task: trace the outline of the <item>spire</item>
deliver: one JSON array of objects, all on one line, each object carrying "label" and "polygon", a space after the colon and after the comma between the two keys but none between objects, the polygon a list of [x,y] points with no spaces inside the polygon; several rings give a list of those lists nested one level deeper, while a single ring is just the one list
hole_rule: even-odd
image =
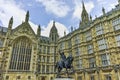
[{"label": "spire", "polygon": [[64,31],[64,36],[66,36],[66,31]]},{"label": "spire", "polygon": [[81,16],[82,20],[81,25],[84,25],[88,23],[89,21],[89,17],[87,12],[85,8],[84,2],[82,0],[82,12]]},{"label": "spire", "polygon": [[82,24],[82,21],[80,19],[79,25],[79,29]]},{"label": "spire", "polygon": [[97,15],[95,15],[95,18],[97,18]]},{"label": "spire", "polygon": [[9,21],[7,34],[6,33],[7,38],[11,33],[13,22],[13,16],[12,16]]},{"label": "spire", "polygon": [[29,11],[27,11],[25,21],[26,22],[30,21],[29,20]]},{"label": "spire", "polygon": [[104,16],[105,14],[105,10],[103,6],[102,11]]},{"label": "spire", "polygon": [[41,29],[40,25],[38,25],[37,34],[38,38],[41,34]]},{"label": "spire", "polygon": [[50,31],[50,32],[49,36],[51,40],[51,42],[56,42],[57,41],[59,37],[57,29],[55,23],[55,21],[53,21],[53,25]]},{"label": "spire", "polygon": [[83,10],[86,10],[85,7],[83,0],[82,2]]},{"label": "spire", "polygon": [[55,21],[53,21],[53,25],[55,28]]},{"label": "spire", "polygon": [[71,33],[73,30],[73,26],[71,26]]},{"label": "spire", "polygon": [[12,16],[9,21],[9,23],[8,28],[11,29],[12,29],[13,21],[13,16]]},{"label": "spire", "polygon": [[56,26],[55,25],[55,21],[53,21],[53,25],[51,29],[52,32],[57,32]]},{"label": "spire", "polygon": [[92,21],[92,16],[90,14],[90,21]]},{"label": "spire", "polygon": [[0,33],[3,34],[3,27],[1,27],[1,29]]}]

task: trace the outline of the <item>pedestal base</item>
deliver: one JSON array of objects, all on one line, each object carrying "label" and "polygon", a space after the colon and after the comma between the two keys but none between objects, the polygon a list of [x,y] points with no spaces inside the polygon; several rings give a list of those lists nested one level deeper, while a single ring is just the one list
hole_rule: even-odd
[{"label": "pedestal base", "polygon": [[70,78],[56,78],[53,80],[74,80],[76,79]]}]

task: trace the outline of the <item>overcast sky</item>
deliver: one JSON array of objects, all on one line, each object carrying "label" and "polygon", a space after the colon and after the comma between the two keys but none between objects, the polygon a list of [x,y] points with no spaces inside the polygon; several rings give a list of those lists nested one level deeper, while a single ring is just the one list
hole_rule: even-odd
[{"label": "overcast sky", "polygon": [[[30,18],[29,22],[31,25],[36,34],[36,30],[39,24],[41,25],[42,29],[42,35],[45,36],[49,36],[49,32],[52,26],[53,19],[55,22],[56,20],[56,26],[58,30],[60,36],[62,36],[64,35],[64,31],[66,31],[66,33],[69,33],[70,31],[70,27],[72,26],[75,28],[73,29],[78,28],[79,22],[81,19],[82,4],[82,0],[0,0],[0,26],[2,26],[7,27],[8,25],[9,20],[12,15],[14,19],[13,28],[14,28],[21,24],[24,21],[26,12],[28,9],[30,14]],[[102,7],[104,7],[106,11],[106,12],[111,10],[113,8],[118,4],[118,0],[83,0],[87,11],[93,18],[94,19],[96,14],[99,17],[102,13]]]}]

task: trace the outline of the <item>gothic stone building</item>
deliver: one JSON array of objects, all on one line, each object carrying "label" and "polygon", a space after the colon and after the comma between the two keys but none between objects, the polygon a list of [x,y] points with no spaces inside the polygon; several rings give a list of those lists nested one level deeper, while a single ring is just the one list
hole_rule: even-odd
[{"label": "gothic stone building", "polygon": [[78,29],[74,30],[68,34],[61,38],[59,38],[57,30],[54,21],[50,32],[49,37],[47,37],[41,36],[41,28],[39,25],[37,30],[37,34],[35,34],[31,27],[32,26],[28,23],[29,19],[29,12],[27,12],[26,16],[25,21],[14,29],[12,29],[13,19],[12,17],[10,20],[8,26],[8,28],[0,27],[0,76],[1,80],[53,80],[56,75],[54,73],[55,71],[54,66],[56,62],[60,59],[59,56],[58,51],[60,50],[64,51],[66,56],[67,55],[72,54],[74,58],[73,67],[74,65],[75,73],[70,76],[76,79],[74,80],[120,80],[120,0],[118,0],[119,5],[118,3],[115,8],[108,12],[107,11],[106,13],[104,8],[102,9],[103,15],[99,17],[96,17],[93,21],[91,15],[90,18],[85,8],[84,3],[82,4],[83,8],[81,16],[81,20]]}]

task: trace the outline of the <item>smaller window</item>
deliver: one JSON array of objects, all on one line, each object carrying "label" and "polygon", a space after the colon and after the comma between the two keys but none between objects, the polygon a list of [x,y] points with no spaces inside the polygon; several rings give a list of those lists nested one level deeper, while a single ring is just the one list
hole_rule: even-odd
[{"label": "smaller window", "polygon": [[104,34],[103,28],[102,24],[100,24],[96,26],[96,32],[97,36],[100,35]]},{"label": "smaller window", "polygon": [[117,46],[120,46],[120,35],[116,35],[118,36],[115,36],[117,44]]},{"label": "smaller window", "polygon": [[68,45],[68,49],[69,48],[73,47],[72,46],[71,40],[69,40],[68,43],[67,47]]},{"label": "smaller window", "polygon": [[0,47],[3,47],[3,42],[4,41],[0,40]]},{"label": "smaller window", "polygon": [[6,76],[6,80],[9,80],[9,76]]},{"label": "smaller window", "polygon": [[88,51],[88,55],[89,54],[93,53],[93,45],[91,44],[87,46]]},{"label": "smaller window", "polygon": [[75,45],[81,42],[80,41],[80,40],[78,35],[77,34],[74,38],[74,41]]},{"label": "smaller window", "polygon": [[42,65],[42,73],[45,73],[45,65]]},{"label": "smaller window", "polygon": [[90,58],[89,61],[89,67],[92,68],[96,67],[96,65],[95,58]]},{"label": "smaller window", "polygon": [[91,31],[89,31],[85,33],[86,41],[88,41],[92,39],[92,36]]},{"label": "smaller window", "polygon": [[53,77],[51,77],[51,80],[53,80]]},{"label": "smaller window", "polygon": [[105,77],[106,79],[104,80],[112,80],[110,75],[105,75]]},{"label": "smaller window", "polygon": [[95,76],[90,76],[90,80],[95,80],[94,77]]},{"label": "smaller window", "polygon": [[60,50],[66,49],[65,48],[65,43],[63,42],[61,43],[60,44]]},{"label": "smaller window", "polygon": [[82,76],[79,76],[77,80],[82,80]]},{"label": "smaller window", "polygon": [[107,49],[107,41],[104,39],[100,39],[102,40],[97,41],[99,49],[100,50]]},{"label": "smaller window", "polygon": [[80,48],[76,48],[75,50],[76,56],[79,56],[80,54]]},{"label": "smaller window", "polygon": [[49,72],[53,72],[54,68],[52,65],[50,70],[52,70]]},{"label": "smaller window", "polygon": [[120,30],[120,18],[117,18],[113,20],[112,23],[113,27],[115,31],[118,30]]},{"label": "smaller window", "polygon": [[49,65],[47,65],[46,68],[46,72],[49,73]]},{"label": "smaller window", "polygon": [[102,54],[101,57],[102,62],[102,66],[106,66],[110,65],[110,59],[108,54]]},{"label": "smaller window", "polygon": [[78,60],[76,60],[76,65],[78,69],[81,69],[82,67],[82,59]]},{"label": "smaller window", "polygon": [[28,79],[31,79],[31,76],[28,76]]},{"label": "smaller window", "polygon": [[18,76],[17,75],[17,79],[20,79],[22,77]]}]

